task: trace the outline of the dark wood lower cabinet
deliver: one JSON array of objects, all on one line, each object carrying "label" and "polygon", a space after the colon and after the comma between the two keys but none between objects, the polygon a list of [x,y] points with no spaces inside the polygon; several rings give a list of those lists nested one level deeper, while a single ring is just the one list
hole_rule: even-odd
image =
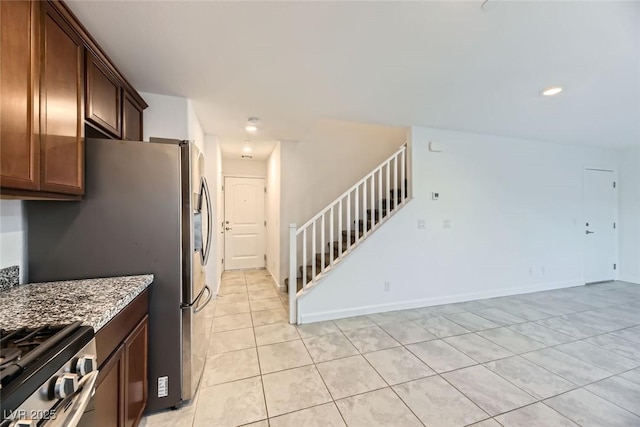
[{"label": "dark wood lower cabinet", "polygon": [[124,343],[125,371],[125,396],[124,423],[125,427],[130,427],[135,426],[139,423],[147,403],[147,367],[148,345],[148,316],[147,315],[127,338]]},{"label": "dark wood lower cabinet", "polygon": [[94,399],[89,410],[83,417],[79,427],[134,427],[138,425],[146,407],[148,394],[147,374],[148,358],[148,290],[140,295],[96,334],[98,353],[99,372]]},{"label": "dark wood lower cabinet", "polygon": [[124,386],[125,369],[124,346],[122,344],[100,370],[94,398],[94,411],[84,416],[82,426],[101,427],[114,427],[123,425],[123,419],[125,402],[124,401],[125,396],[123,392]]}]

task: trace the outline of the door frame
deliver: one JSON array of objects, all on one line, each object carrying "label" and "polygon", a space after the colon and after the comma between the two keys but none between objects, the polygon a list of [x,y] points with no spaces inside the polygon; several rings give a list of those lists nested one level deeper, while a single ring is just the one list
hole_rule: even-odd
[{"label": "door frame", "polygon": [[616,226],[614,230],[614,262],[617,268],[614,271],[613,280],[618,281],[620,268],[619,261],[619,184],[618,173],[617,168],[605,166],[585,166],[582,171],[582,220],[579,227],[580,231],[582,252],[582,280],[585,285],[586,283],[585,271],[586,259],[586,253],[585,242],[583,233],[585,227],[581,225],[586,223],[585,197],[586,189],[586,178],[585,178],[587,171],[593,171],[612,172],[616,185],[614,193],[614,219]]},{"label": "door frame", "polygon": [[[222,218],[221,222],[223,238],[222,241],[222,272],[227,271],[226,256],[226,236],[224,230],[226,218],[226,199],[225,195],[226,181],[227,178],[240,178],[259,179],[263,179],[266,187],[266,181],[267,177],[263,175],[247,175],[230,173],[228,174],[222,173],[222,195],[221,199],[222,209]],[[264,202],[265,222],[266,220],[266,196]],[[264,252],[266,256],[266,226],[265,228],[265,243]],[[237,271],[235,270],[228,270],[231,271]],[[265,263],[265,269],[266,267],[266,261]]]}]

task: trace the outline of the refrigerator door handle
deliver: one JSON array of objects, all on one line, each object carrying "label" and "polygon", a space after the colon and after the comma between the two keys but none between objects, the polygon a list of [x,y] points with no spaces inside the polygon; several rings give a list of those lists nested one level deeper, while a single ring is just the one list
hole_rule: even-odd
[{"label": "refrigerator door handle", "polygon": [[212,237],[212,224],[213,226],[210,194],[206,178],[203,176],[201,179],[201,191],[203,195],[206,199],[207,211],[207,233],[206,246],[205,248],[203,242],[202,258],[202,262],[203,266],[206,266],[210,253],[211,249]]},{"label": "refrigerator door handle", "polygon": [[193,301],[189,303],[181,303],[180,306],[181,309],[189,309],[195,306],[198,306],[199,302],[202,298],[206,290],[209,294],[207,298],[211,299],[210,298],[211,294],[210,288],[209,290],[208,285],[205,285],[205,286],[199,293]]},{"label": "refrigerator door handle", "polygon": [[202,304],[203,305],[197,305],[194,309],[193,313],[196,314],[205,308],[212,298],[212,292],[208,285],[205,285],[205,288],[203,289],[203,293],[206,289],[207,293],[207,296],[205,300]]}]

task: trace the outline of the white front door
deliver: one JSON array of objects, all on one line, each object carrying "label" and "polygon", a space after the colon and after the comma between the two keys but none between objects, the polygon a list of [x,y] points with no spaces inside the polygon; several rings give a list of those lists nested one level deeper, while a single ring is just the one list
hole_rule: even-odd
[{"label": "white front door", "polygon": [[224,225],[225,239],[225,257],[224,262],[225,270],[228,270],[265,267],[265,236],[264,213],[264,194],[265,182],[264,178],[245,178],[225,177],[224,193],[225,201],[225,221]]},{"label": "white front door", "polygon": [[615,175],[613,171],[603,170],[586,169],[584,175],[584,229],[583,233],[584,243],[584,277],[586,283],[614,280],[614,268],[616,253],[616,232],[615,228],[616,218],[616,202]]}]

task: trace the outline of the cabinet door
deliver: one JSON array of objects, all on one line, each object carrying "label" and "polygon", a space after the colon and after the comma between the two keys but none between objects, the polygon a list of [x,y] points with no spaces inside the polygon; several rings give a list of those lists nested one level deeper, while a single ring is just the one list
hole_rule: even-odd
[{"label": "cabinet door", "polygon": [[125,360],[125,348],[123,344],[118,349],[102,367],[99,374],[99,378],[94,397],[94,411],[87,413],[83,418],[83,422],[82,427],[86,424],[87,427],[120,427],[124,425],[124,397],[125,369],[126,365]]},{"label": "cabinet door", "polygon": [[42,45],[41,90],[41,145],[40,158],[41,190],[69,194],[84,194],[84,145],[83,130],[84,68],[83,64],[84,50],[82,42],[66,21],[58,13],[51,4],[42,2],[44,9],[42,16]]},{"label": "cabinet door", "polygon": [[39,140],[37,136],[36,121],[38,94],[38,76],[39,64],[38,57],[39,21],[39,2],[21,1],[0,1],[0,186],[5,188],[24,189],[37,189],[39,185]]},{"label": "cabinet door", "polygon": [[137,141],[142,141],[143,137],[142,130],[143,110],[135,102],[128,92],[124,92],[123,105],[123,139]]},{"label": "cabinet door", "polygon": [[125,350],[125,427],[129,427],[136,426],[139,422],[146,406],[147,400],[147,368],[148,346],[148,315],[146,315],[126,339],[124,344]]},{"label": "cabinet door", "polygon": [[120,138],[122,134],[121,127],[121,86],[108,68],[101,63],[93,54],[88,53],[86,70],[87,76],[86,118],[100,128],[117,138]]}]

